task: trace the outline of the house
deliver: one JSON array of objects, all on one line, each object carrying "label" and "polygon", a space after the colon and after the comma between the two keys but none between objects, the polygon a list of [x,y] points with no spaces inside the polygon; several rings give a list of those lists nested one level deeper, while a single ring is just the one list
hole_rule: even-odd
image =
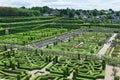
[{"label": "house", "polygon": [[81,18],[86,19],[88,18],[85,14],[81,13],[80,16]]},{"label": "house", "polygon": [[68,15],[65,15],[61,18],[66,19],[70,18],[69,17]]},{"label": "house", "polygon": [[112,19],[110,20],[113,22],[120,22],[120,17],[118,16],[116,16]]},{"label": "house", "polygon": [[53,16],[60,14],[58,10],[54,10],[50,12],[50,15]]},{"label": "house", "polygon": [[50,16],[50,14],[46,13],[44,13],[43,16]]},{"label": "house", "polygon": [[74,18],[79,19],[79,15],[75,14],[74,17]]}]

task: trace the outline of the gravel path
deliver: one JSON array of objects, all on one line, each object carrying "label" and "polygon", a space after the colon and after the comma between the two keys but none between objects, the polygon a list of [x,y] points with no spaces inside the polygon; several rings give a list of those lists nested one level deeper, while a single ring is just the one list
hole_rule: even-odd
[{"label": "gravel path", "polygon": [[80,35],[85,31],[83,30],[76,30],[78,31],[71,32],[60,36],[56,37],[43,41],[42,41],[35,43],[29,45],[31,46],[41,48],[50,44],[53,44],[54,42],[61,41],[65,41],[69,38],[75,35]]},{"label": "gravel path", "polygon": [[112,72],[113,66],[107,65],[106,65],[105,78],[105,80],[114,80],[113,71]]},{"label": "gravel path", "polygon": [[50,62],[49,64],[42,69],[40,70],[33,70],[28,72],[32,75],[31,76],[30,80],[31,80],[37,75],[45,75],[50,73],[47,71],[46,72],[46,68],[48,68],[51,64],[52,66],[53,62]]},{"label": "gravel path", "polygon": [[[112,68],[113,70],[113,66],[109,65],[106,65],[105,80],[114,80],[114,76],[113,73],[114,75]],[[119,76],[120,76],[120,67],[116,67],[114,68],[118,71],[116,75]]]},{"label": "gravel path", "polygon": [[[100,55],[104,55],[112,43],[112,42],[115,38],[117,35],[117,33],[114,33],[107,42],[108,43],[105,43],[103,47],[98,53]],[[113,66],[107,65],[106,64],[105,75],[105,80],[114,80],[113,73],[112,68],[113,70]],[[113,50],[112,49],[112,51],[113,51]]]},{"label": "gravel path", "polygon": [[69,76],[68,75],[67,79],[72,79],[73,77],[73,72],[71,72]]}]

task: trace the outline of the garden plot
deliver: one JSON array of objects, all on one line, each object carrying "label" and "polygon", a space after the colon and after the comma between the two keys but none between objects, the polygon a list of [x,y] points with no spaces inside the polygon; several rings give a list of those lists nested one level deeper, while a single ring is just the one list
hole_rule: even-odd
[{"label": "garden plot", "polygon": [[[39,71],[44,69],[45,67],[45,71],[49,72],[48,73],[44,75],[40,75],[35,73],[33,78],[31,79],[34,80],[50,80],[48,79],[54,80],[58,79],[59,80],[72,80],[67,77],[72,73],[73,73],[72,79],[73,78],[77,80],[92,80],[100,77],[103,78],[104,78],[104,67],[102,63],[102,61],[96,61],[90,60],[92,61],[85,60],[81,60],[73,58],[65,57],[61,57],[43,54],[41,51],[41,54],[35,53],[38,51],[27,51],[29,52],[21,51],[17,51],[11,50],[13,51],[8,51],[4,53],[1,53],[0,60],[0,79],[20,80],[30,80],[32,74],[28,72],[35,70],[37,71]],[[51,64],[48,66],[46,65]]]},{"label": "garden plot", "polygon": [[40,69],[44,68],[49,62],[51,62],[54,57],[55,56],[49,56],[41,54],[36,54],[36,52],[31,52],[30,54],[24,51],[20,52],[22,51],[17,51],[11,50],[13,51],[8,51],[4,52],[6,51],[1,52],[0,61],[0,79],[4,79],[15,80],[29,80],[30,76],[30,74],[28,72],[29,70]]},{"label": "garden plot", "polygon": [[[92,80],[102,77],[100,78],[104,78],[104,72],[102,64],[102,61],[93,61],[83,60],[73,59],[66,57],[60,57],[57,62],[53,63],[54,64],[49,67],[50,68],[45,69],[50,72],[49,74],[42,76],[37,76],[35,80],[50,80],[48,79],[54,80],[59,79],[57,80],[72,80],[72,79],[79,80]],[[73,71],[73,75],[71,79],[70,79],[68,77]]]},{"label": "garden plot", "polygon": [[79,35],[74,36],[67,40],[69,41],[65,42],[62,42],[64,41],[58,42],[57,42],[52,46],[48,45],[47,48],[44,49],[48,49],[60,51],[67,51],[68,53],[68,51],[72,52],[70,51],[77,53],[84,53],[82,54],[86,53],[84,54],[89,53],[87,54],[92,53],[97,53],[101,48],[104,43],[110,38],[112,33],[108,33],[94,32],[85,32],[81,35],[83,36],[77,36]]},{"label": "garden plot", "polygon": [[49,28],[44,28],[46,29],[41,29],[37,30],[29,31],[21,33],[17,33],[13,34],[0,36],[0,41],[1,43],[12,44],[24,44],[22,45],[26,44],[31,43],[38,41],[41,41],[46,39],[60,35],[68,32],[68,29],[64,29],[60,28],[61,29]]},{"label": "garden plot", "polygon": [[120,35],[118,34],[117,38],[113,41],[112,46],[113,51],[112,54],[113,57],[120,57]]},{"label": "garden plot", "polygon": [[1,53],[0,55],[3,55],[1,56],[0,57],[0,65],[4,65],[6,67],[10,67],[15,69],[17,67],[23,69],[29,69],[27,70],[36,69],[40,69],[44,67],[51,61],[52,61],[53,57],[54,56],[41,55],[43,54],[39,55],[41,54],[36,54],[35,52],[31,52],[31,54],[29,54],[26,52],[22,51],[22,52],[8,51],[4,53]]}]

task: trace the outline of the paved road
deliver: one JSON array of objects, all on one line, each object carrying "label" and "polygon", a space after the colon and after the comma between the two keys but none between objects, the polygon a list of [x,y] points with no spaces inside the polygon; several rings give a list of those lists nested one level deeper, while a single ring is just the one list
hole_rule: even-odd
[{"label": "paved road", "polygon": [[103,55],[105,54],[107,50],[110,46],[111,45],[113,40],[114,40],[117,35],[117,33],[114,33],[113,36],[111,36],[109,40],[108,39],[107,43],[105,43],[103,47],[98,53],[98,54]]}]

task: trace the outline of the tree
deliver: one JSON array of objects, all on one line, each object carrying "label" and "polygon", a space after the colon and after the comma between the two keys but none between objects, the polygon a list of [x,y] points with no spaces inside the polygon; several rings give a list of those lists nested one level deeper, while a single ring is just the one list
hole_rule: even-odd
[{"label": "tree", "polygon": [[7,49],[7,46],[4,46],[4,51],[8,50]]},{"label": "tree", "polygon": [[38,51],[39,50],[35,49],[35,54],[38,55]]},{"label": "tree", "polygon": [[58,56],[55,56],[54,61],[53,59],[54,63],[58,63]]},{"label": "tree", "polygon": [[63,77],[67,77],[68,75],[68,70],[69,72],[67,65],[63,70]]},{"label": "tree", "polygon": [[48,6],[44,6],[42,11],[44,12],[42,13],[50,13],[50,8]]},{"label": "tree", "polygon": [[27,9],[26,8],[25,6],[23,6],[19,8],[23,9]]},{"label": "tree", "polygon": [[114,77],[116,76],[116,74],[118,71],[114,66],[113,69],[112,69]]},{"label": "tree", "polygon": [[115,75],[114,80],[120,80],[120,76],[116,76]]},{"label": "tree", "polygon": [[105,66],[106,66],[105,60],[102,60],[102,69],[105,70]]},{"label": "tree", "polygon": [[77,74],[76,70],[73,70],[73,80],[76,80]]},{"label": "tree", "polygon": [[74,17],[74,12],[72,11],[69,12],[69,17],[72,18]]},{"label": "tree", "polygon": [[75,14],[80,15],[80,11],[76,10],[78,11],[75,11]]},{"label": "tree", "polygon": [[80,61],[80,54],[78,54],[78,58]]},{"label": "tree", "polygon": [[63,69],[63,77],[64,77],[68,76],[66,75],[66,71],[67,70]]},{"label": "tree", "polygon": [[99,14],[98,10],[94,9],[92,13],[93,13],[93,17],[94,16],[100,15]]},{"label": "tree", "polygon": [[98,46],[102,46],[102,43],[100,42],[98,42]]},{"label": "tree", "polygon": [[49,57],[46,57],[46,62],[49,63]]},{"label": "tree", "polygon": [[18,60],[17,64],[17,68],[21,67],[20,66],[20,62]]},{"label": "tree", "polygon": [[17,80],[21,80],[21,76],[18,74],[17,76]]},{"label": "tree", "polygon": [[2,64],[3,62],[5,69],[7,66],[7,65],[6,61],[2,61]]},{"label": "tree", "polygon": [[114,13],[114,10],[110,9],[108,10],[112,13]]}]

